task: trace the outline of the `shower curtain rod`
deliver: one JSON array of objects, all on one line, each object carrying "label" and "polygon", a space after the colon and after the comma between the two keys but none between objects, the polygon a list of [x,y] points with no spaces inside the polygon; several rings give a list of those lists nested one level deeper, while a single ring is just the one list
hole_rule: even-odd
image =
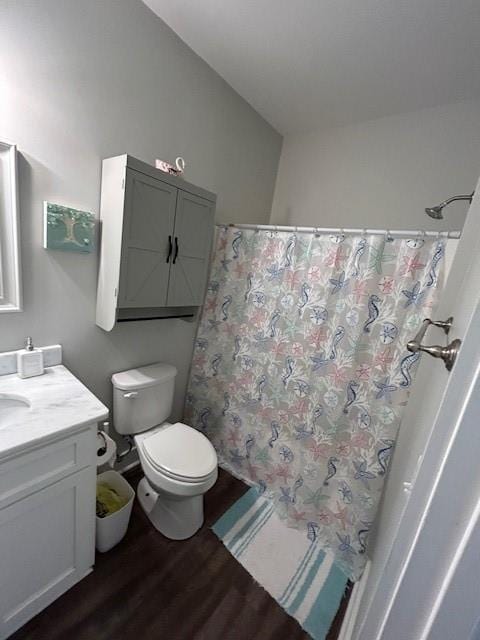
[{"label": "shower curtain rod", "polygon": [[217,224],[216,226],[225,228],[232,227],[240,229],[293,232],[298,233],[305,233],[359,235],[383,235],[394,238],[410,238],[419,236],[424,237],[440,237],[452,239],[459,239],[461,236],[461,232],[457,230],[428,231],[422,230],[401,230],[358,228],[336,228],[314,227],[290,226],[255,224]]}]

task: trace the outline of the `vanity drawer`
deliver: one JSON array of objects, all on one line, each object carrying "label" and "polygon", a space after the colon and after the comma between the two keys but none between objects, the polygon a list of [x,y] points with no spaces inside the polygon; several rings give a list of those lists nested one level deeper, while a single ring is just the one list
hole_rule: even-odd
[{"label": "vanity drawer", "polygon": [[95,452],[96,438],[95,440],[96,427],[92,426],[85,430],[27,452],[21,452],[15,457],[0,464],[0,508],[25,497],[85,467],[96,463]]}]

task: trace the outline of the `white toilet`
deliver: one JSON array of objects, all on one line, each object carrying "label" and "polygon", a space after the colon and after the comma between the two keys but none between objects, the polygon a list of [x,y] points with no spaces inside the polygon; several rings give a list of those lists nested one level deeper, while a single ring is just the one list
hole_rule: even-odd
[{"label": "white toilet", "polygon": [[133,434],[138,453],[145,477],[140,481],[137,491],[137,496],[145,512],[157,530],[170,539],[181,540],[191,537],[203,525],[203,495],[215,484],[218,474],[216,450],[205,436],[191,427],[181,423],[172,424],[164,421],[170,416],[172,406],[176,368],[170,364],[158,363],[113,374],[112,379],[114,390],[113,416],[115,428],[119,434]]}]

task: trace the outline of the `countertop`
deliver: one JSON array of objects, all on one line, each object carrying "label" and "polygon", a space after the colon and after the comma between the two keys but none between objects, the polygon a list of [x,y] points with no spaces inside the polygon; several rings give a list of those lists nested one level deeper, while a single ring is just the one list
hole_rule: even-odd
[{"label": "countertop", "polygon": [[25,379],[19,378],[16,373],[0,376],[0,394],[9,394],[27,397],[31,405],[15,419],[4,426],[0,423],[0,458],[17,451],[45,441],[49,441],[85,425],[95,423],[108,417],[108,410],[63,364],[46,368],[43,375]]}]

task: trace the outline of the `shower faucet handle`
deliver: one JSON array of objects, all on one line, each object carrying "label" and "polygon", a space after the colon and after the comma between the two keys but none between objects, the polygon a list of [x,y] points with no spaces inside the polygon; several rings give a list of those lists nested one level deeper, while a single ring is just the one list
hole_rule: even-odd
[{"label": "shower faucet handle", "polygon": [[453,316],[444,321],[438,321],[427,318],[423,320],[421,327],[414,339],[409,341],[406,346],[408,350],[413,353],[424,352],[436,358],[442,358],[448,371],[452,369],[454,363],[459,349],[461,345],[461,340],[457,338],[444,347],[437,345],[428,346],[421,344],[427,330],[430,325],[436,326],[443,329],[447,337],[453,324]]}]

